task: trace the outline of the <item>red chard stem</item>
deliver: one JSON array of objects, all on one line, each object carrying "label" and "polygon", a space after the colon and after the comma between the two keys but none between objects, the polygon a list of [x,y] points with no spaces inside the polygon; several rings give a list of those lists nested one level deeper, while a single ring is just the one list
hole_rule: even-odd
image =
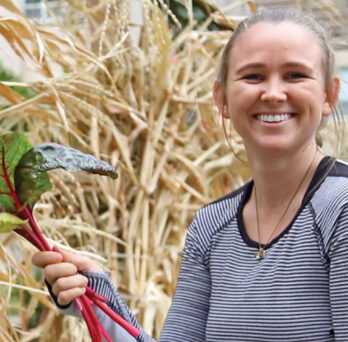
[{"label": "red chard stem", "polygon": [[26,239],[31,243],[37,248],[41,251],[44,251],[44,248],[41,242],[32,231],[26,228],[22,229],[14,229],[14,231]]},{"label": "red chard stem", "polygon": [[101,301],[96,300],[92,297],[93,303],[101,309],[108,315],[117,323],[121,326],[132,336],[136,338],[140,335],[140,331],[129,323],[123,318],[116,313],[105,304],[100,302]]},{"label": "red chard stem", "polygon": [[[51,251],[52,249],[34,219],[32,211],[35,203],[43,192],[53,188],[45,171],[55,168],[65,168],[74,158],[78,160],[76,164],[77,170],[83,170],[109,176],[115,179],[117,175],[116,170],[108,164],[98,160],[94,157],[74,149],[55,144],[50,147],[50,151],[54,150],[53,156],[45,153],[46,144],[37,145],[34,150],[30,143],[23,135],[16,133],[11,133],[0,136],[0,153],[2,152],[0,160],[1,164],[0,169],[0,196],[4,203],[0,203],[0,212],[8,210],[10,214],[26,222],[20,221],[19,227],[13,230],[41,251]],[[140,331],[133,326],[107,306],[108,299],[95,292],[90,287],[86,287],[86,293],[73,301],[80,311],[87,325],[92,342],[103,342],[103,336],[107,342],[113,342],[107,332],[99,321],[95,311],[96,306],[100,309],[135,338],[140,335]],[[38,170],[32,167],[32,163],[36,164],[38,155],[45,160],[45,168]],[[59,157],[57,161],[54,157]],[[94,165],[90,169],[89,165]]]},{"label": "red chard stem", "polygon": [[102,334],[100,326],[101,326],[100,322],[96,316],[94,311],[87,296],[83,295],[80,297],[84,307],[84,310],[88,317],[89,322],[85,321],[89,327],[90,334],[93,342],[102,342]]},{"label": "red chard stem", "polygon": [[29,223],[32,229],[36,236],[41,242],[43,244],[45,252],[46,251],[51,251],[51,248],[46,240],[43,235],[41,231],[35,221],[28,207],[25,207],[23,210],[23,214],[25,218],[29,220]]},{"label": "red chard stem", "polygon": [[12,198],[14,202],[15,207],[18,209],[21,207],[21,204],[15,191],[15,190],[12,185],[9,175],[7,171],[5,157],[5,149],[3,145],[2,150],[2,162],[3,176],[7,185],[9,190],[9,194]]},{"label": "red chard stem", "polygon": [[78,298],[77,297],[74,301],[74,302],[77,307],[81,312],[82,314],[83,309],[83,305],[80,299]]},{"label": "red chard stem", "polygon": [[89,287],[87,285],[86,290],[86,295],[90,298],[94,297],[94,298],[99,300],[103,302],[108,302],[108,299],[97,293]]}]

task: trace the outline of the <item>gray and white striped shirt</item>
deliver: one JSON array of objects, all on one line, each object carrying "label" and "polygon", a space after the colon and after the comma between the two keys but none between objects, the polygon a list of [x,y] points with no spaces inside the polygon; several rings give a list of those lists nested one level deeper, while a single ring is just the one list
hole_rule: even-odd
[{"label": "gray and white striped shirt", "polygon": [[[160,338],[160,342],[305,342],[348,341],[348,165],[341,161],[326,156],[320,163],[303,200],[301,207],[287,229],[266,246],[267,256],[263,261],[254,259],[258,244],[247,237],[241,216],[242,209],[251,193],[253,182],[251,181],[232,193],[204,207],[197,212],[188,230],[176,292]],[[131,323],[142,329],[106,275],[87,272],[90,286],[109,299],[109,306]],[[134,341],[149,342],[155,341],[143,331],[137,339],[130,337],[100,312],[100,318],[115,341],[128,342]]]}]

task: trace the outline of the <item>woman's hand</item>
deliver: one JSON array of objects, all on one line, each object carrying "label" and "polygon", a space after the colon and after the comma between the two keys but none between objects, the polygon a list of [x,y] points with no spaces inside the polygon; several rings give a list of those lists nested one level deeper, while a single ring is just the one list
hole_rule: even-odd
[{"label": "woman's hand", "polygon": [[93,261],[87,257],[61,251],[58,247],[54,247],[52,252],[38,252],[33,255],[32,260],[33,264],[44,269],[44,274],[47,281],[51,286],[53,294],[57,297],[58,304],[63,306],[68,304],[78,297],[85,293],[88,280],[86,277],[78,273],[78,271],[87,271],[102,272],[102,269]]}]

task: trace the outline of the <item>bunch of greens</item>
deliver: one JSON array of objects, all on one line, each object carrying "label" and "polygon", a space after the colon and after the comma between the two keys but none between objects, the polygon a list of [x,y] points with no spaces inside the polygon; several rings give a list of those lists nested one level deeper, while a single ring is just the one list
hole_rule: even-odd
[{"label": "bunch of greens", "polygon": [[[0,156],[1,160],[0,183],[0,232],[7,232],[14,231],[25,238],[41,251],[48,251],[52,250],[34,219],[32,212],[35,204],[41,195],[52,188],[49,178],[46,171],[58,168],[62,168],[68,171],[76,171],[81,170],[96,174],[105,175],[115,179],[117,175],[116,170],[107,163],[96,159],[93,155],[85,154],[72,148],[53,143],[46,143],[37,145],[33,148],[28,140],[24,135],[16,133],[11,133],[0,136]],[[112,341],[97,318],[92,305],[97,306],[130,333],[134,337],[138,337],[140,332],[112,310],[106,305],[107,299],[99,295],[87,286],[86,293],[75,300],[75,302],[86,322],[93,342],[101,342],[104,336],[107,341]]]}]

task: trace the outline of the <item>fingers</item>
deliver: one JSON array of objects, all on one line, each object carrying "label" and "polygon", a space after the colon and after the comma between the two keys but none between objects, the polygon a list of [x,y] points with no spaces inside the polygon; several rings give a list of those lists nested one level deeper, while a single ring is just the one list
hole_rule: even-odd
[{"label": "fingers", "polygon": [[47,265],[44,269],[44,275],[49,284],[53,285],[57,279],[76,275],[78,271],[77,267],[74,264],[65,262],[60,262],[62,263]]},{"label": "fingers", "polygon": [[62,292],[68,290],[72,288],[79,287],[83,288],[87,286],[88,282],[88,278],[80,274],[76,274],[76,275],[57,279],[54,283],[52,287],[52,291],[57,297],[60,292]]},{"label": "fingers", "polygon": [[80,271],[87,271],[102,272],[102,269],[93,261],[90,258],[76,254],[69,253],[61,250],[59,247],[55,246],[54,248],[53,246],[53,250],[61,254],[63,258],[64,262],[68,262],[73,264],[76,265],[77,269]]},{"label": "fingers", "polygon": [[52,287],[52,291],[57,298],[58,303],[61,305],[67,305],[76,298],[80,296],[85,293],[85,288],[88,283],[88,279],[79,273],[75,275],[57,279],[54,283]]},{"label": "fingers", "polygon": [[84,294],[86,292],[86,288],[75,287],[65,291],[59,292],[57,299],[58,304],[63,306],[67,305],[77,298]]},{"label": "fingers", "polygon": [[103,270],[93,261],[87,257],[63,251],[59,248],[56,245],[51,252],[38,252],[33,255],[32,260],[33,264],[44,269],[44,275],[48,283],[51,285],[53,294],[57,297],[58,304],[63,306],[68,304],[78,297],[85,293],[88,280],[86,277],[78,273],[80,271],[87,271],[102,272]]},{"label": "fingers", "polygon": [[38,252],[33,255],[32,260],[33,264],[39,267],[44,268],[51,264],[56,264],[62,262],[62,261],[74,264],[77,267],[78,271],[87,271],[102,272],[102,269],[93,261],[87,257],[78,255],[79,254],[74,254],[60,250],[56,245],[51,252]]},{"label": "fingers", "polygon": [[33,264],[39,267],[41,267],[43,268],[50,264],[54,264],[59,263],[63,260],[63,256],[59,253],[55,252],[37,252],[32,256],[32,260]]}]

